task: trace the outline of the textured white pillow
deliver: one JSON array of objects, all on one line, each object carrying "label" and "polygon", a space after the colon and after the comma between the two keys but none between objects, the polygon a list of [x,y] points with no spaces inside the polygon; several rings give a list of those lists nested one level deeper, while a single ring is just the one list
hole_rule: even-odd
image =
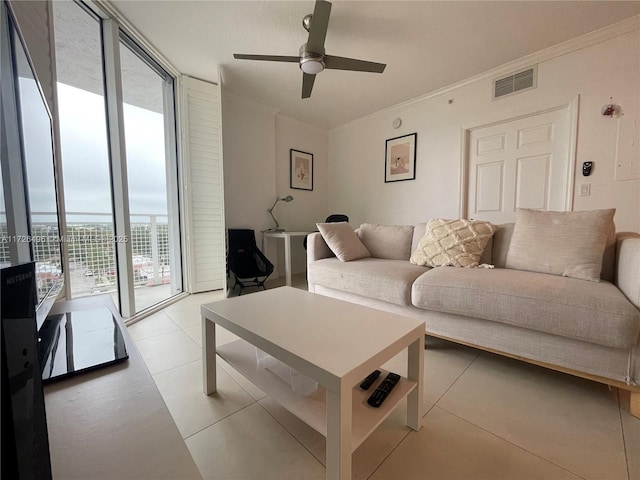
[{"label": "textured white pillow", "polygon": [[328,246],[338,259],[345,262],[362,258],[370,257],[370,253],[347,222],[338,222],[334,223],[317,223],[317,227]]},{"label": "textured white pillow", "polygon": [[479,261],[488,242],[498,228],[489,222],[462,219],[458,220],[438,219],[433,219],[428,222],[425,235],[420,241],[409,261],[414,264],[435,267],[440,266],[475,267],[479,266]]},{"label": "textured white pillow", "polygon": [[607,239],[615,229],[613,221],[615,209],[570,212],[564,211],[548,211],[525,209],[518,209],[513,233],[507,257],[506,267],[516,269],[550,274],[598,282],[602,268],[603,256]]}]

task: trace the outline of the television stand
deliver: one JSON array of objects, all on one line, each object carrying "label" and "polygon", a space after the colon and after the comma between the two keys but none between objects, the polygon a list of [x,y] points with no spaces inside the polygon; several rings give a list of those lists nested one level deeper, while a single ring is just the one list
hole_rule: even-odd
[{"label": "television stand", "polygon": [[58,381],[44,386],[53,478],[144,479],[202,479],[201,475],[146,366],[110,297],[104,295],[57,302],[51,309],[50,315],[104,307],[109,308],[120,325],[129,355],[129,360]]}]

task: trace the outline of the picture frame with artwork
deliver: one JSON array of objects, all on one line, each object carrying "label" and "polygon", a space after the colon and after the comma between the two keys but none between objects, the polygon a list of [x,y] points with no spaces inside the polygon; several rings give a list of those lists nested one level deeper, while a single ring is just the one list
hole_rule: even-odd
[{"label": "picture frame with artwork", "polygon": [[313,154],[294,149],[290,149],[290,188],[302,190],[313,190]]},{"label": "picture frame with artwork", "polygon": [[415,179],[417,133],[413,133],[386,140],[385,155],[385,183]]}]

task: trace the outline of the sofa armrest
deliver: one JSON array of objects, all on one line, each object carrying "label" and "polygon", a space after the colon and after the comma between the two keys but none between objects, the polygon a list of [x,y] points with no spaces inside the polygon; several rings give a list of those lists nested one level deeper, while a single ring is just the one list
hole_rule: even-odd
[{"label": "sofa armrest", "polygon": [[622,232],[617,235],[616,281],[616,285],[637,308],[640,308],[640,234],[627,232]]},{"label": "sofa armrest", "polygon": [[335,256],[326,243],[322,235],[318,232],[313,232],[308,235],[307,240],[307,264],[314,262],[314,261]]}]

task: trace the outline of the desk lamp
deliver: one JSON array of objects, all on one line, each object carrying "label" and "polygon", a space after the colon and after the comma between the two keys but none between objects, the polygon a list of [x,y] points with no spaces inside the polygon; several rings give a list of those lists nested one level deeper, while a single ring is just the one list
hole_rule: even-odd
[{"label": "desk lamp", "polygon": [[285,229],[280,227],[278,222],[276,218],[273,213],[273,211],[275,207],[279,201],[290,202],[294,199],[291,195],[289,195],[283,198],[278,196],[275,201],[271,208],[268,209],[269,214],[271,215],[276,225],[274,228],[269,229],[269,231],[284,231]]}]

